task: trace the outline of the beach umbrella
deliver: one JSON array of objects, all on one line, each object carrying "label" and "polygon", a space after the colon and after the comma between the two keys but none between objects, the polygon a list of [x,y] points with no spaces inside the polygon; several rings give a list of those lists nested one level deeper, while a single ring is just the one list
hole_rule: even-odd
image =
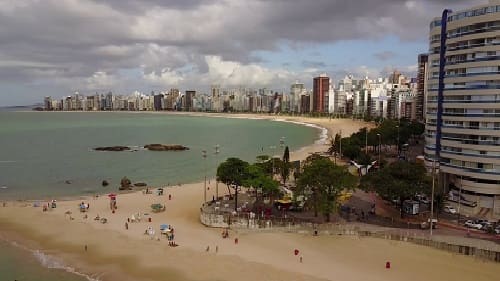
[{"label": "beach umbrella", "polygon": [[169,225],[167,224],[161,224],[160,226],[160,230],[164,230],[169,228]]}]

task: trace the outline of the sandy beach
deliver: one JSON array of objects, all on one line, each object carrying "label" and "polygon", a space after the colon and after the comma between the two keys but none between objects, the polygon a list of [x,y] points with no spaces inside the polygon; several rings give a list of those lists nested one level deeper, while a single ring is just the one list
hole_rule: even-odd
[{"label": "sandy beach", "polygon": [[[164,196],[139,192],[117,195],[117,210],[113,214],[110,209],[108,197],[104,193],[96,199],[92,197],[57,202],[57,208],[43,212],[41,207],[34,207],[28,202],[7,202],[5,207],[0,206],[0,236],[11,241],[18,241],[29,248],[38,249],[49,255],[62,259],[66,265],[100,280],[330,280],[496,280],[500,274],[500,268],[498,264],[479,261],[467,256],[456,255],[426,247],[380,239],[351,236],[313,236],[309,234],[300,234],[273,232],[240,232],[231,229],[229,239],[222,239],[221,230],[204,227],[199,221],[200,206],[203,200],[203,182],[166,188]],[[362,122],[343,119],[318,119],[295,117],[285,117],[294,122],[315,124],[328,129],[328,134],[333,135],[342,129],[342,135],[348,135],[367,125]],[[177,247],[169,247],[167,239],[163,237],[157,240],[160,223],[174,226]],[[317,143],[292,153],[291,159],[303,159],[313,152],[327,150],[325,144]],[[165,204],[166,210],[160,213],[151,213],[150,205],[155,203]],[[128,218],[137,213],[143,214],[141,222],[131,222],[125,227]],[[88,212],[80,214],[78,204],[83,201],[91,204]],[[230,115],[239,118],[268,118],[261,115]],[[157,231],[153,239],[144,233],[149,226]],[[212,198],[215,183],[211,178],[207,197]],[[97,216],[108,219],[105,224],[93,219]],[[391,269],[384,268],[387,261],[391,261]],[[219,191],[228,190],[219,183]],[[272,115],[271,119],[286,119]],[[299,255],[294,255],[294,249],[299,249]],[[238,244],[233,240],[238,237]]]}]

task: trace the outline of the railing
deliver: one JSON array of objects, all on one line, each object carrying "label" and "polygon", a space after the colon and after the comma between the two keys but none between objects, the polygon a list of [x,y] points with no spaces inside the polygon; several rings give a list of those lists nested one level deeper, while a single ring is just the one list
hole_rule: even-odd
[{"label": "railing", "polygon": [[[209,227],[230,227],[238,230],[238,232],[279,232],[298,233],[304,235],[318,235],[323,236],[328,235],[337,236],[341,235],[356,236],[359,238],[375,238],[405,242],[426,246],[454,253],[471,256],[482,260],[500,263],[500,246],[489,248],[485,248],[486,243],[473,240],[461,241],[452,241],[455,240],[463,240],[463,238],[447,236],[446,241],[442,241],[437,237],[429,237],[422,235],[417,235],[415,232],[411,233],[412,229],[418,228],[420,225],[416,223],[410,223],[398,222],[393,219],[380,217],[380,220],[385,221],[387,226],[398,227],[402,227],[399,229],[389,229],[382,227],[368,225],[337,223],[331,223],[317,224],[303,220],[299,220],[291,218],[257,219],[248,219],[248,214],[242,214],[234,216],[230,214],[224,214],[206,213],[202,210],[200,217],[202,223]],[[213,225],[207,224],[209,216],[217,216],[227,223],[224,226],[219,224]]]}]

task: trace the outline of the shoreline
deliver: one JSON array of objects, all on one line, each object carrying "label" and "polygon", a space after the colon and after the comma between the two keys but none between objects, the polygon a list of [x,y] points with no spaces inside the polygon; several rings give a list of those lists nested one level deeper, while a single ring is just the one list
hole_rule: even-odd
[{"label": "shoreline", "polygon": [[[327,139],[333,136],[344,128],[354,124],[344,124],[352,122],[352,119],[330,119],[326,117],[317,117],[319,118],[296,116],[286,116],[252,113],[231,113],[209,112],[199,112],[153,111],[15,111],[13,112],[32,113],[104,113],[108,114],[112,113],[127,114],[125,113],[140,114],[160,114],[193,117],[225,118],[232,119],[265,120],[276,122],[280,122],[289,123],[302,126],[315,128],[317,131],[316,137],[313,143],[300,147],[296,150],[290,151],[290,158],[292,161],[299,160],[305,160],[311,153],[323,152],[328,148]],[[0,200],[0,202],[30,202],[45,201],[53,199],[60,201],[65,201],[80,200],[90,196],[89,194],[77,194],[66,196],[52,196],[49,198],[42,198],[14,199],[10,198],[6,200]],[[360,122],[356,121],[354,125],[358,125],[355,130],[343,129],[349,134],[356,132],[360,128],[374,126],[373,124],[364,121]],[[130,193],[139,192],[143,189],[133,189],[129,191],[114,191],[120,194]],[[202,183],[198,180],[188,180],[181,184],[187,184]],[[333,125],[340,124],[342,128],[335,130]],[[161,185],[160,187],[171,187],[173,186]],[[365,126],[358,126],[361,124]]]},{"label": "shoreline", "polygon": [[[0,225],[9,225],[10,229],[15,229],[11,238],[15,237],[19,244],[31,246],[30,251],[39,251],[44,254],[64,262],[64,266],[93,278],[97,274],[99,281],[114,280],[119,276],[121,280],[131,273],[124,269],[116,270],[107,273],[109,277],[102,275],[103,269],[91,261],[79,251],[75,249],[75,243],[81,245],[76,248],[81,249],[83,243],[91,243],[90,248],[105,248],[109,245],[102,245],[100,241],[84,242],[78,240],[87,240],[92,236],[108,237],[112,240],[121,241],[121,247],[112,248],[125,248],[131,242],[142,244],[142,230],[135,234],[135,238],[125,237],[125,241],[115,240],[124,236],[122,223],[126,220],[122,206],[132,204],[126,202],[140,201],[140,206],[126,207],[125,211],[129,215],[140,209],[144,210],[151,203],[156,202],[151,200],[152,195],[143,195],[141,191],[136,190],[118,194],[120,219],[110,219],[111,229],[107,229],[108,225],[101,225],[75,217],[78,221],[76,227],[83,225],[91,227],[92,231],[98,232],[92,235],[86,230],[69,235],[60,233],[68,232],[68,227],[74,228],[75,224],[63,213],[67,210],[71,210],[75,216],[79,216],[76,204],[82,200],[91,202],[93,211],[97,203],[100,215],[112,216],[107,210],[106,197],[102,196],[97,200],[92,200],[90,196],[82,195],[66,198],[62,201],[58,198],[58,208],[48,213],[43,213],[40,208],[33,208],[30,203],[38,200],[9,201],[6,207],[0,207]],[[180,206],[175,207],[176,211],[172,216],[165,220],[154,218],[152,222],[165,221],[171,223],[179,229],[182,236],[184,231],[209,235],[212,246],[219,238],[218,230],[206,229],[199,221],[199,213],[198,209],[202,202],[201,197],[195,195],[204,182],[195,181],[191,183],[184,183],[180,186],[171,186],[165,191],[174,195],[174,201],[178,201],[177,197],[185,197]],[[329,130],[319,122],[302,118],[284,118],[280,116],[264,116],[244,114],[240,115],[179,113],[183,115],[197,117],[228,118],[236,118],[266,120],[281,122],[289,122],[304,126],[316,127],[318,131],[314,142],[291,152],[291,159],[305,159],[310,153],[320,151],[326,147],[324,143],[328,134]],[[276,268],[276,265],[263,265],[256,253],[244,258],[232,249],[228,255],[220,255],[224,262],[229,263],[241,271],[246,269],[226,260],[238,257],[240,263],[254,267],[256,272],[263,266],[277,278],[284,276],[294,279],[297,273],[291,273],[284,270],[283,266]],[[203,255],[203,250],[206,242],[193,242],[197,239],[196,235],[186,234],[187,238],[176,239],[180,245],[181,256],[189,255],[189,260],[194,257],[204,263],[210,262]],[[122,252],[119,256],[122,264],[128,260],[130,253]],[[99,253],[98,257],[91,257],[105,264],[111,262]],[[225,274],[213,273],[213,280],[225,280]],[[178,268],[174,267],[171,269],[176,272],[190,272],[190,267]],[[348,120],[333,122],[348,127],[353,126]],[[196,280],[196,273],[188,277],[179,277],[179,280]],[[301,280],[316,280],[304,271],[305,277]],[[220,245],[221,252],[225,250],[229,245]],[[143,112],[149,114],[166,114],[163,112]],[[225,193],[223,184],[219,184],[221,193]],[[247,280],[255,280],[255,274],[250,276]],[[51,237],[58,237],[57,242],[53,241]],[[92,212],[88,217],[92,217],[97,214]],[[268,279],[264,275],[257,279]],[[5,231],[1,231],[0,235],[5,236]],[[134,275],[143,271],[138,269]],[[359,127],[354,124],[354,131]],[[36,223],[29,222],[36,218]],[[162,280],[153,277],[152,280]],[[126,201],[122,204],[122,197]],[[139,247],[145,247],[151,245],[143,245]],[[235,231],[232,235],[238,235]]]},{"label": "shoreline", "polygon": [[[144,194],[140,191],[117,194],[118,209],[115,214],[110,211],[107,195],[96,198],[81,196],[91,205],[86,218],[77,208],[82,199],[58,202],[57,208],[46,212],[22,202],[11,202],[5,207],[0,206],[0,236],[16,241],[29,249],[63,262],[65,266],[100,281],[117,280],[142,280],[146,281],[167,280],[312,280],[343,280],[347,281],[364,280],[386,281],[407,280],[440,280],[444,273],[452,280],[474,279],[480,281],[490,281],[500,274],[500,269],[496,264],[477,262],[469,257],[456,255],[423,246],[374,238],[363,238],[347,236],[313,236],[309,234],[274,232],[250,232],[230,230],[230,239],[221,239],[220,230],[204,227],[199,220],[199,209],[203,200],[203,181],[168,187],[163,196]],[[157,229],[160,224],[169,224],[175,228],[176,242],[180,247],[169,247],[166,238],[152,239],[143,232],[149,227]],[[343,119],[338,120],[316,119],[317,125],[328,129],[333,128],[348,133],[346,126],[355,131],[364,124]],[[292,159],[305,158],[312,152],[321,151],[327,145],[315,143],[290,153]],[[129,224],[127,230],[124,225],[128,218],[138,212],[151,219]],[[161,203],[166,205],[166,212],[151,213],[150,204]],[[207,198],[211,198],[214,193],[213,179],[209,180]],[[108,218],[108,222],[104,224],[92,219],[97,215]],[[227,192],[226,186],[219,182],[219,195]],[[386,261],[393,261],[394,267],[388,271],[384,266]],[[299,249],[299,255],[294,255],[294,249]],[[240,243],[234,243],[234,238],[238,238]],[[329,130],[330,135],[336,130]],[[83,250],[88,244],[88,251]],[[167,199],[172,194],[172,200]],[[304,257],[301,263],[299,257]]]}]

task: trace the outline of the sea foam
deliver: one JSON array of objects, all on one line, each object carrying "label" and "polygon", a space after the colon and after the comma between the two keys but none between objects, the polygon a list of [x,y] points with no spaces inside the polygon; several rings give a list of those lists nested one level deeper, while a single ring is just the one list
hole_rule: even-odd
[{"label": "sea foam", "polygon": [[41,251],[37,250],[33,250],[32,252],[34,257],[39,261],[41,265],[47,268],[52,269],[59,269],[85,278],[90,281],[99,281],[99,279],[94,278],[86,274],[77,271],[73,268],[64,264],[63,262],[55,257],[46,254]]},{"label": "sea foam", "polygon": [[32,254],[35,258],[42,266],[50,269],[54,269],[63,270],[69,273],[86,278],[89,281],[100,281],[98,278],[79,272],[73,268],[64,264],[61,260],[54,257],[50,255],[46,254],[39,250],[34,250],[30,249],[25,246],[14,241],[8,240],[1,236],[0,235],[0,240],[10,243],[14,247],[33,253]]}]

